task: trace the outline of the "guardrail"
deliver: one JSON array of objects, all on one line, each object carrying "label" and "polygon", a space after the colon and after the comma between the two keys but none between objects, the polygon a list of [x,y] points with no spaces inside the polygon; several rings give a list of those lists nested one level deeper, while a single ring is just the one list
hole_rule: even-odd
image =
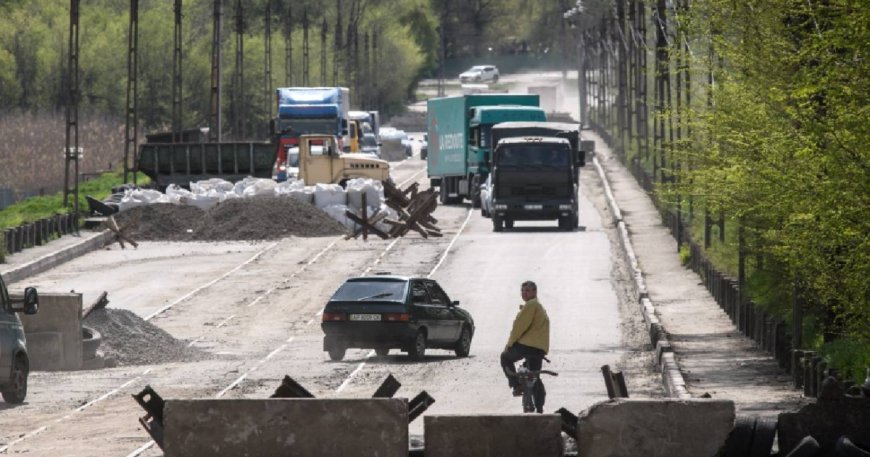
[{"label": "guardrail", "polygon": [[72,213],[58,214],[29,223],[0,231],[0,238],[6,254],[13,254],[21,251],[25,248],[42,245],[56,237],[66,234],[78,232],[78,223],[76,215]]},{"label": "guardrail", "polygon": [[653,178],[641,166],[636,159],[626,164],[626,158],[621,148],[614,144],[612,136],[603,128],[594,122],[589,122],[592,129],[607,143],[629,170],[641,187],[650,195],[665,225],[677,241],[678,245],[685,244],[690,248],[690,268],[703,279],[705,286],[719,306],[723,309],[740,332],[755,342],[759,347],[772,355],[780,368],[791,375],[795,389],[803,389],[805,397],[818,397],[822,381],[830,374],[824,361],[813,351],[792,348],[792,337],[789,326],[784,319],[770,314],[761,307],[741,294],[737,280],[716,269],[712,262],[705,256],[702,247],[692,239],[689,233],[685,228],[686,222],[673,211],[663,206],[654,196],[655,191]]}]

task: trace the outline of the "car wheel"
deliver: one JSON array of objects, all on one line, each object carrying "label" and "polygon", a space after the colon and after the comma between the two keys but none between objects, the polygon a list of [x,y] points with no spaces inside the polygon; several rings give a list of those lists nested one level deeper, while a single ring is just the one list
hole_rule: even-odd
[{"label": "car wheel", "polygon": [[421,360],[424,356],[426,348],[426,335],[425,331],[421,329],[417,333],[415,337],[413,345],[408,352],[408,354],[411,359],[416,361]]},{"label": "car wheel", "polygon": [[346,348],[342,346],[334,346],[328,350],[329,357],[333,361],[341,361],[344,357],[346,352]]},{"label": "car wheel", "polygon": [[376,347],[375,352],[378,357],[386,357],[389,353],[390,349],[388,348],[377,348]]},{"label": "car wheel", "polygon": [[470,352],[470,348],[472,337],[471,331],[467,326],[463,326],[459,339],[456,344],[455,351],[456,357],[467,357]]},{"label": "car wheel", "polygon": [[25,400],[27,392],[27,384],[29,372],[28,360],[24,356],[20,356],[15,359],[11,379],[11,390],[2,392],[2,396],[7,403],[14,404],[20,404]]},{"label": "car wheel", "polygon": [[481,204],[480,175],[473,175],[471,182],[471,199],[472,208],[480,208]]},{"label": "car wheel", "polygon": [[443,177],[439,186],[439,202],[443,205],[448,204],[449,198],[445,180],[447,179]]}]

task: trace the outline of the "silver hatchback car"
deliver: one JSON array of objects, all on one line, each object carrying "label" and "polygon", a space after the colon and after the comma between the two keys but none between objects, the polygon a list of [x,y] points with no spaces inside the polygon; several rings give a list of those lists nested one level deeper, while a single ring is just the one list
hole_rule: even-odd
[{"label": "silver hatchback car", "polygon": [[29,360],[26,348],[26,342],[24,330],[21,322],[16,313],[21,312],[31,315],[37,313],[38,307],[38,295],[36,289],[32,287],[25,288],[24,299],[13,301],[1,276],[0,278],[0,394],[6,402],[15,404],[24,402],[27,392],[27,382],[29,374]]}]

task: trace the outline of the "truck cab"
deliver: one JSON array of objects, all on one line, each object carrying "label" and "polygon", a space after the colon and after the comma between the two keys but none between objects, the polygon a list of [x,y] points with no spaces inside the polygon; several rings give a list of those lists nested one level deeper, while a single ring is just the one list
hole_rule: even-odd
[{"label": "truck cab", "polygon": [[38,307],[38,296],[35,288],[29,287],[25,289],[23,299],[15,299],[10,295],[1,275],[0,278],[0,393],[6,402],[15,404],[24,402],[27,392],[27,382],[29,374],[29,360],[26,345],[26,339],[22,324],[16,313],[21,312],[32,315],[37,313]]},{"label": "truck cab", "polygon": [[336,137],[329,135],[301,135],[299,139],[299,154],[298,158],[299,172],[299,179],[303,180],[306,185],[312,185],[318,183],[334,183],[341,184],[352,178],[368,178],[383,181],[389,180],[389,163],[366,154],[352,153],[341,153]]},{"label": "truck cab", "polygon": [[516,220],[557,220],[559,229],[570,231],[578,226],[578,187],[575,179],[577,163],[570,143],[566,138],[550,137],[513,137],[500,140],[492,157],[492,173],[490,177],[491,213],[494,231],[499,232],[506,228],[512,228]]}]

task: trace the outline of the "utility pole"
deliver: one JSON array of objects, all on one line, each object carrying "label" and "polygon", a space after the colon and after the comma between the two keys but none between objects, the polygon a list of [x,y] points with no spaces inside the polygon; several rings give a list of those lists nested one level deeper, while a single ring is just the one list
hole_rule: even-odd
[{"label": "utility pole", "polygon": [[183,133],[182,106],[182,5],[182,0],[175,0],[174,5],[174,14],[175,18],[174,25],[173,77],[172,94],[173,142],[182,142]]},{"label": "utility pole", "polygon": [[222,18],[222,9],[221,0],[214,0],[212,47],[211,64],[210,118],[209,140],[213,142],[220,142],[222,138],[221,89],[221,40]]},{"label": "utility pole", "polygon": [[[128,34],[127,79],[125,115],[125,148],[124,171],[124,183],[129,182],[131,172],[134,185],[137,180],[137,160],[136,155],[138,128],[137,92],[138,80],[138,0],[130,0],[130,13]],[[130,165],[132,159],[132,167]]]},{"label": "utility pole", "polygon": [[244,35],[246,27],[244,16],[244,11],[241,0],[237,0],[235,22],[236,44],[235,55],[234,88],[233,92],[234,98],[233,107],[234,135],[238,141],[246,138],[246,120],[245,109],[246,99],[244,91],[245,86],[244,77]]},{"label": "utility pole", "polygon": [[333,53],[333,86],[338,86],[339,81],[338,76],[341,67],[342,57],[341,51],[342,35],[342,0],[336,0],[336,6],[337,14],[335,31]]},{"label": "utility pole", "polygon": [[[76,221],[78,221],[79,204],[78,191],[79,161],[81,157],[81,150],[79,146],[78,130],[79,72],[79,0],[71,0],[70,8],[69,48],[67,73],[68,79],[66,111],[66,144],[64,152],[65,158],[64,206],[69,205],[69,195],[72,190],[74,194],[74,213]],[[74,189],[70,189],[70,166],[74,166]]]},{"label": "utility pole", "polygon": [[272,100],[271,96],[272,88],[272,45],[271,47],[272,35],[271,29],[272,23],[271,0],[267,0],[265,15],[265,27],[264,31],[265,35],[264,46],[264,62],[265,66],[264,73],[264,107],[265,117],[268,122],[272,117]]},{"label": "utility pole", "polygon": [[327,46],[328,24],[326,18],[324,17],[322,22],[321,29],[321,43],[320,47],[321,51],[320,58],[320,86],[327,86],[327,61],[326,57],[327,51]]}]

